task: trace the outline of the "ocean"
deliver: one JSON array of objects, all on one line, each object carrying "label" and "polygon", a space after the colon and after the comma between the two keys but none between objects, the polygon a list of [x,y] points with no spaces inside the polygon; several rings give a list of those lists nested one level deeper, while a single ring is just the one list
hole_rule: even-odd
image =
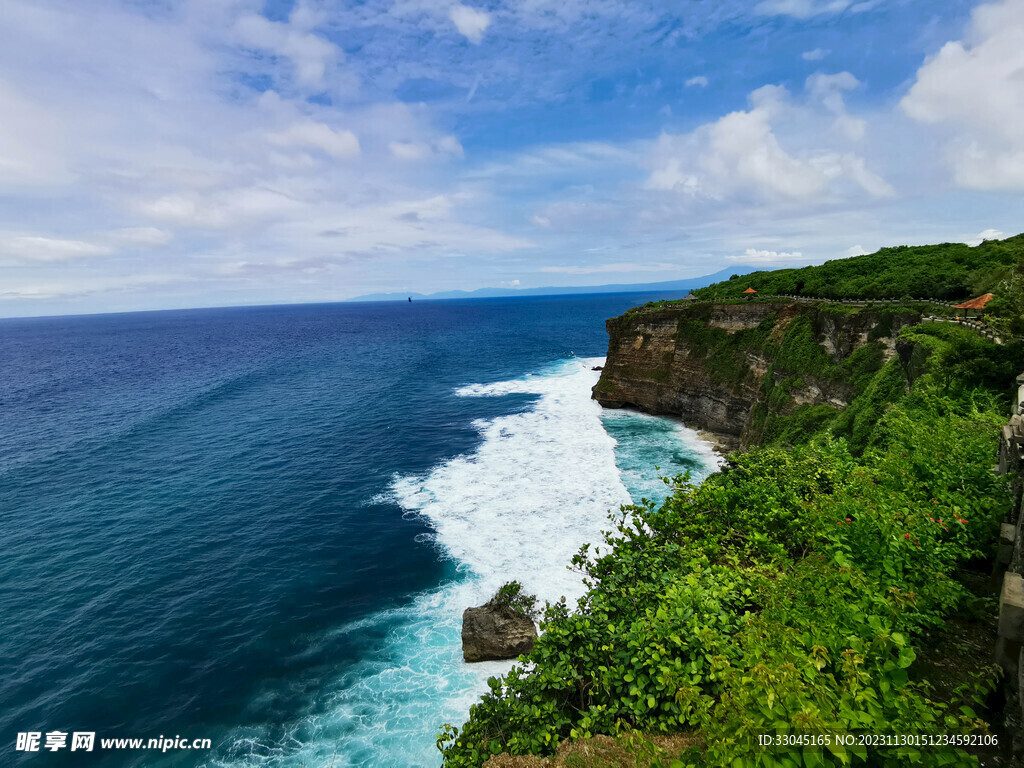
[{"label": "ocean", "polygon": [[[254,768],[440,765],[434,739],[442,723],[462,724],[470,705],[510,663],[463,664],[459,636],[462,609],[482,603],[506,580],[517,579],[543,599],[576,598],[583,588],[566,564],[583,542],[599,542],[607,512],[632,501],[665,496],[661,475],[689,471],[698,479],[716,468],[716,456],[679,422],[626,411],[604,411],[589,398],[608,344],[603,321],[641,302],[675,295],[613,295],[215,309],[0,321],[0,764],[20,766],[194,766]],[[211,739],[210,749],[103,749],[101,738]],[[96,733],[94,750],[45,749],[47,732]],[[42,733],[40,752],[18,751],[18,733]]]}]

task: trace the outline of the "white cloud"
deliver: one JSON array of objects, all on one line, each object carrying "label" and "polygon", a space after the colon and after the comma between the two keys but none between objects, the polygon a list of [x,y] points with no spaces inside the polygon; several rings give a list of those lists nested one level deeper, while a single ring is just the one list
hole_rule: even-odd
[{"label": "white cloud", "polygon": [[972,15],[972,24],[965,39],[947,43],[918,70],[916,81],[901,102],[902,109],[912,118],[925,124],[945,125],[957,133],[948,146],[948,157],[955,179],[961,186],[974,189],[1018,191],[1024,190],[1024,92],[1024,44],[1024,0],[1006,0],[977,7]]},{"label": "white cloud", "polygon": [[863,85],[850,73],[845,71],[833,74],[816,73],[808,77],[805,82],[805,88],[811,98],[817,100],[830,112],[836,116],[832,128],[840,135],[852,141],[858,141],[864,137],[866,130],[866,121],[848,114],[842,92],[859,88]]},{"label": "white cloud", "polygon": [[960,185],[966,188],[981,190],[1019,192],[1024,190],[1024,149],[1011,149],[991,148],[981,141],[953,142],[950,148],[949,154],[955,178]]},{"label": "white cloud", "polygon": [[449,17],[456,27],[459,33],[466,37],[472,44],[479,44],[482,40],[485,31],[491,23],[491,17],[487,12],[457,3],[449,9]]},{"label": "white cloud", "polygon": [[[0,198],[16,203],[0,206],[0,259],[6,296],[37,297],[48,311],[60,311],[59,296],[104,294],[89,306],[98,309],[336,298],[358,292],[362,274],[381,274],[398,261],[468,260],[534,246],[530,240],[500,231],[501,219],[464,194],[457,177],[425,163],[416,169],[394,162],[390,144],[404,144],[439,162],[463,156],[459,138],[434,127],[439,114],[431,105],[393,101],[390,97],[350,98],[340,50],[320,37],[314,3],[299,4],[286,23],[251,17],[255,0],[177,3],[156,10],[130,3],[71,4],[38,0],[5,0],[0,42]],[[166,281],[124,280],[126,271],[133,276],[179,272],[182,295]],[[311,297],[307,280],[315,267],[320,281]],[[80,293],[72,284],[88,278],[95,287]],[[374,267],[359,271],[339,266],[359,261]],[[244,268],[218,269],[244,261]]]},{"label": "white cloud", "polygon": [[747,182],[767,196],[781,196],[787,198],[803,198],[821,193],[828,180],[810,164],[795,157],[781,147],[772,129],[769,112],[761,108],[746,112],[736,112],[724,117],[709,129],[710,152],[702,158],[704,167],[720,178],[731,176]]},{"label": "white cloud", "polygon": [[[623,28],[634,26],[646,26],[656,22],[660,16],[654,8],[627,0],[518,0],[512,5],[518,19],[528,28],[563,33],[583,28],[593,36],[604,30],[609,19],[615,26],[614,34],[620,33]],[[691,14],[685,19],[692,24],[694,20]]]},{"label": "white cloud", "polygon": [[498,179],[505,183],[512,177],[526,177],[533,179],[554,174],[560,175],[598,166],[606,167],[638,162],[639,157],[634,147],[603,142],[570,142],[558,144],[548,144],[530,147],[515,154],[471,170],[467,177],[471,179]]},{"label": "white cloud", "polygon": [[895,196],[895,190],[883,178],[869,170],[863,158],[851,153],[823,153],[811,159],[811,163],[820,170],[830,179],[849,179],[861,190],[876,198],[887,198]]},{"label": "white cloud", "polygon": [[973,247],[978,245],[987,240],[1001,240],[1008,236],[1002,231],[994,229],[986,229],[974,237],[967,240],[966,244]]},{"label": "white cloud", "polygon": [[[600,199],[591,185],[578,185],[564,191],[562,199],[549,203],[530,217],[531,224],[544,230],[563,235],[574,232],[586,232],[589,244],[602,233],[621,224],[624,219],[624,209],[616,203]],[[592,245],[584,251],[606,250],[609,246],[605,245],[595,249]]]},{"label": "white cloud", "polygon": [[142,246],[157,246],[164,245],[172,241],[173,236],[171,232],[154,227],[130,227],[113,230],[103,233],[102,238],[117,245]]},{"label": "white cloud", "polygon": [[68,183],[75,179],[68,157],[70,147],[59,117],[0,79],[0,184],[15,184],[29,186]]},{"label": "white cloud", "polygon": [[833,14],[841,12],[851,5],[851,0],[764,0],[755,7],[756,12],[765,15],[788,15],[801,19],[805,19],[824,14]]},{"label": "white cloud", "polygon": [[305,120],[294,124],[283,131],[270,133],[267,137],[271,143],[281,147],[305,147],[319,150],[337,159],[345,159],[358,156],[361,150],[359,141],[355,134],[347,130],[334,130],[325,124],[309,120]]},{"label": "white cloud", "polygon": [[[961,197],[937,198],[935,178],[918,172],[932,142],[915,143],[922,127],[867,105],[891,103],[892,91],[859,93],[852,73],[823,73],[792,95],[779,88],[760,89],[734,114],[711,113],[704,126],[684,135],[602,141],[614,124],[597,113],[584,141],[525,146],[577,101],[579,82],[609,82],[612,109],[633,107],[648,120],[671,96],[650,81],[671,50],[724,25],[748,25],[753,2],[712,3],[698,13],[624,0],[519,0],[511,5],[462,0],[469,14],[457,28],[452,0],[300,1],[286,21],[263,18],[261,0],[69,3],[63,0],[3,0],[0,53],[0,231],[5,289],[27,296],[76,295],[78,282],[104,297],[70,304],[75,310],[125,308],[134,290],[134,308],[194,304],[321,300],[416,282],[418,291],[492,284],[518,273],[532,286],[545,265],[602,270],[660,271],[666,261],[693,275],[746,250],[830,259],[848,245],[957,239],[988,226],[1013,227],[1009,198],[993,196],[980,221]],[[791,58],[825,39],[786,50],[719,52],[678,62],[676,87],[703,87],[723,57],[755,79],[780,55]],[[976,172],[1016,177],[1013,162],[985,171],[1004,152],[990,135],[963,128],[962,157],[980,157]],[[913,194],[883,206],[876,201],[893,193],[879,169]],[[796,14],[828,12],[828,1],[788,3]],[[666,126],[690,124],[700,113],[679,109]],[[735,100],[735,85],[715,80],[725,104]],[[476,148],[466,162],[453,126]],[[634,72],[636,50],[656,57]],[[767,25],[791,30],[803,26],[780,19]],[[166,276],[132,282],[124,274]],[[63,311],[57,300],[37,310]],[[980,43],[965,37],[965,51]]]},{"label": "white cloud", "polygon": [[863,0],[850,6],[850,13],[861,13],[873,10],[887,0]]},{"label": "white cloud", "polygon": [[702,88],[707,87],[709,82],[707,76],[700,75],[689,78],[685,82],[685,87],[700,87]]},{"label": "white cloud", "polygon": [[763,249],[747,248],[743,255],[731,255],[726,258],[731,262],[753,266],[772,265],[804,260],[801,252],[788,252]]},{"label": "white cloud", "polygon": [[805,82],[805,88],[812,97],[818,99],[831,111],[836,114],[845,112],[845,105],[841,92],[856,89],[862,85],[857,78],[847,71],[829,74],[819,72],[809,76]]},{"label": "white cloud", "polygon": [[108,246],[82,240],[57,238],[34,235],[0,235],[0,258],[5,256],[18,262],[61,262],[98,256],[104,256],[112,253],[112,249]]},{"label": "white cloud", "polygon": [[[774,128],[774,122],[795,123],[803,127],[822,115],[790,102],[786,90],[776,86],[767,86],[750,93],[751,109],[731,113],[684,136],[663,134],[656,143],[648,160],[650,171],[645,187],[652,190],[674,191],[694,197],[722,201],[734,198],[752,197],[763,202],[809,201],[841,191],[844,182],[851,182],[854,189],[877,197],[893,195],[893,190],[883,179],[869,170],[864,159],[851,153],[819,149],[794,152],[783,147]],[[813,101],[822,102],[828,112],[847,118],[839,91],[852,87],[858,82],[848,72],[837,75],[820,75],[808,82]]]},{"label": "white cloud", "polygon": [[830,51],[822,48],[816,48],[802,53],[802,58],[806,61],[820,61],[826,57]]},{"label": "white cloud", "polygon": [[827,183],[827,178],[810,164],[792,156],[782,148],[772,130],[768,111],[760,109],[732,113],[688,136],[679,137],[663,134],[658,140],[654,155],[654,168],[647,182],[647,188],[655,190],[672,190],[715,198],[724,198],[735,192],[753,192],[764,198],[802,199],[821,193]]},{"label": "white cloud", "polygon": [[414,142],[394,141],[389,143],[389,150],[394,157],[401,160],[415,161],[431,157],[461,157],[463,153],[463,148],[456,138],[452,136],[444,136],[436,140],[429,142]]},{"label": "white cloud", "polygon": [[396,158],[404,160],[419,160],[426,156],[426,148],[422,145],[406,142],[390,142],[389,147],[390,151]]},{"label": "white cloud", "polygon": [[856,118],[846,114],[842,114],[837,116],[833,123],[833,129],[840,135],[852,141],[858,141],[864,138],[867,128],[867,122],[860,118]]},{"label": "white cloud", "polygon": [[858,244],[847,249],[841,254],[840,258],[850,258],[871,253],[871,251],[867,250],[862,245]]},{"label": "white cloud", "polygon": [[580,275],[608,273],[657,272],[675,271],[679,269],[678,265],[665,263],[653,264],[610,263],[599,265],[573,266],[545,266],[541,268],[541,272]]},{"label": "white cloud", "polygon": [[461,144],[455,136],[447,135],[439,138],[433,144],[434,148],[437,153],[460,157],[464,156],[464,150]]},{"label": "white cloud", "polygon": [[296,84],[305,88],[320,88],[324,86],[324,78],[329,67],[342,57],[341,50],[323,38],[312,33],[306,26],[314,21],[315,17],[303,6],[299,6],[288,23],[271,21],[259,14],[248,14],[238,19],[235,26],[235,32],[240,42],[250,47],[266,51],[289,59],[293,65]]},{"label": "white cloud", "polygon": [[257,223],[267,224],[302,212],[306,207],[301,200],[283,191],[259,185],[217,190],[213,193],[191,192],[172,193],[153,199],[144,199],[137,202],[134,207],[137,212],[154,220],[191,229],[224,229]]},{"label": "white cloud", "polygon": [[[441,256],[464,252],[481,253],[514,251],[534,247],[532,242],[481,226],[463,223],[458,220],[459,206],[470,201],[457,194],[352,205],[331,203],[317,209],[303,209],[303,217],[289,217],[275,229],[274,247],[267,249],[264,260],[272,263],[280,259],[280,253],[300,242],[306,254],[378,261],[382,259],[411,264],[418,260],[430,260]],[[247,254],[244,261],[257,261]]]},{"label": "white cloud", "polygon": [[71,280],[62,280],[40,281],[0,286],[0,300],[25,301],[37,301],[51,299],[71,299],[115,292],[124,292],[173,284],[191,282],[190,278],[179,275],[159,274],[131,275],[119,277],[102,277],[86,276]]}]

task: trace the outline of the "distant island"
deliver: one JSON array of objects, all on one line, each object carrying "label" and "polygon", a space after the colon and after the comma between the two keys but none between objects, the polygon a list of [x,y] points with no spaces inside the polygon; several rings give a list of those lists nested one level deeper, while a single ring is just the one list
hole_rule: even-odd
[{"label": "distant island", "polygon": [[699,289],[721,281],[728,280],[730,276],[749,273],[758,270],[754,267],[737,265],[719,271],[713,274],[679,280],[633,284],[610,284],[594,286],[565,286],[516,289],[502,288],[483,288],[472,291],[456,290],[427,294],[403,292],[393,292],[361,295],[345,301],[353,302],[465,299],[470,298],[493,298],[519,296],[540,296],[608,293],[637,293],[667,291],[686,291]]}]

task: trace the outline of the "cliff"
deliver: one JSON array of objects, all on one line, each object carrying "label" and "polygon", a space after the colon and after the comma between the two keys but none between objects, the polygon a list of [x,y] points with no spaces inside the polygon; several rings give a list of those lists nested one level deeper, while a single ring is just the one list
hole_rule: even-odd
[{"label": "cliff", "polygon": [[635,309],[605,323],[610,338],[607,361],[592,396],[606,407],[635,407],[650,413],[679,416],[690,427],[716,433],[730,445],[744,447],[784,435],[788,426],[832,418],[858,395],[882,366],[896,355],[895,338],[903,326],[920,322],[919,312],[895,307],[874,308],[782,302],[697,302]]},{"label": "cliff", "polygon": [[[780,300],[646,305],[608,323],[611,340],[605,371],[594,396],[606,403],[682,415],[690,424],[728,432],[751,445],[698,485],[672,485],[672,495],[659,507],[649,503],[622,508],[598,552],[585,545],[571,564],[585,575],[587,594],[572,609],[564,600],[546,607],[543,632],[528,657],[500,681],[494,681],[461,729],[449,726],[438,737],[446,768],[598,762],[596,737],[630,730],[628,762],[650,763],[656,753],[642,734],[674,734],[686,740],[668,746],[663,762],[691,768],[755,763],[765,754],[754,734],[770,732],[779,722],[803,723],[809,710],[827,731],[857,735],[930,728],[997,734],[1007,766],[1012,740],[992,688],[988,655],[995,629],[983,625],[994,606],[988,590],[992,565],[978,559],[992,550],[1001,522],[1010,523],[1013,498],[1003,479],[992,473],[997,432],[1005,420],[1005,393],[1024,360],[1022,341],[1004,337],[999,344],[973,329],[950,322],[919,322],[912,307],[795,302]],[[1008,575],[999,623],[1004,668],[1019,670],[1024,635],[1024,579]],[[1018,417],[1004,430],[1003,466],[1024,455],[1024,422]],[[920,753],[926,765],[975,764],[968,753],[940,746]],[[1002,563],[1014,563],[1015,526],[1003,525]],[[872,691],[874,706],[857,706],[857,691]],[[567,741],[594,752],[568,755]],[[800,760],[785,747],[778,758]],[[886,757],[868,750],[867,761]]]}]

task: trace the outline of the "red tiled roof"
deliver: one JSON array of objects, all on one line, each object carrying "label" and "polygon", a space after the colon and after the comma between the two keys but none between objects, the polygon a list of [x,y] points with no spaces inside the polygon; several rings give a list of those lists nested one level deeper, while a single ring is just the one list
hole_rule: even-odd
[{"label": "red tiled roof", "polygon": [[747,294],[753,294],[757,292],[755,289],[749,287],[742,293]]},{"label": "red tiled roof", "polygon": [[982,309],[994,298],[994,294],[987,293],[958,305],[954,305],[953,309],[971,309],[978,310]]}]

